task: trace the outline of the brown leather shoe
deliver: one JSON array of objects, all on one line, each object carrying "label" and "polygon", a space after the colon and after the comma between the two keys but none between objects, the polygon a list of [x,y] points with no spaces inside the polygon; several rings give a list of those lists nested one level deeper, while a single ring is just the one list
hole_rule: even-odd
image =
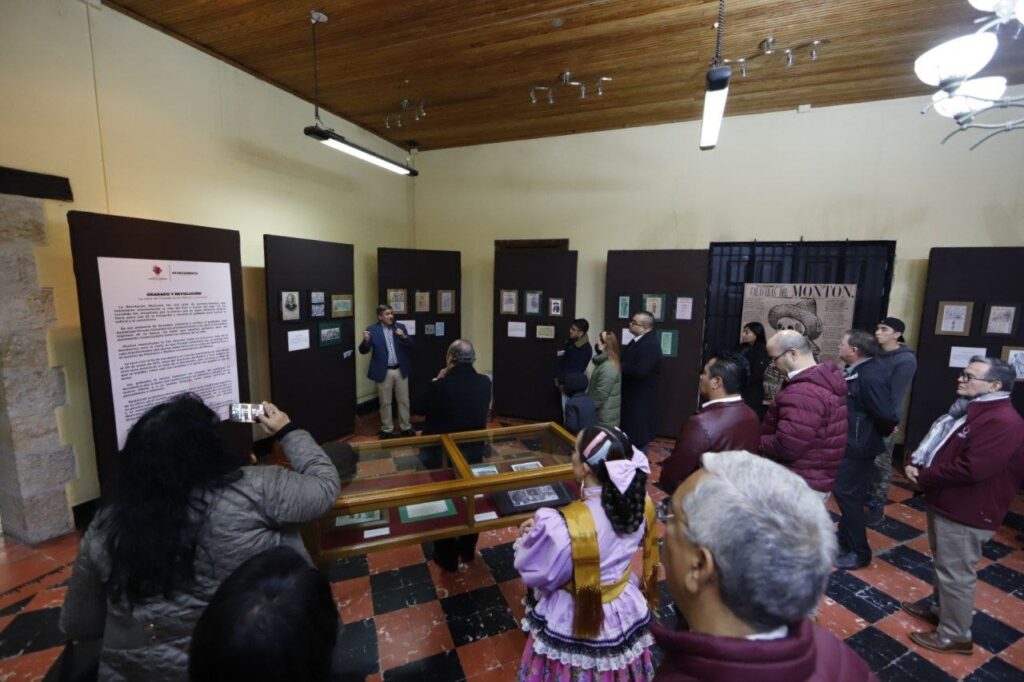
[{"label": "brown leather shoe", "polygon": [[961,642],[955,642],[939,635],[937,631],[927,632],[919,631],[917,632],[912,632],[908,635],[912,641],[921,646],[934,651],[944,653],[950,653],[970,656],[973,652],[973,644],[971,641]]},{"label": "brown leather shoe", "polygon": [[925,622],[937,627],[939,624],[939,617],[926,606],[918,606],[915,602],[901,601],[900,608],[905,612]]}]

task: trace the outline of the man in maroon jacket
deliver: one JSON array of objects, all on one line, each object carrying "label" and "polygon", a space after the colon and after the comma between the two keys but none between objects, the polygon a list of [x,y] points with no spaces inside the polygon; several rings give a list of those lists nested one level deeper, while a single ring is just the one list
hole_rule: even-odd
[{"label": "man in maroon jacket", "polygon": [[1014,369],[1003,360],[975,356],[959,377],[957,393],[960,397],[947,413],[937,420],[912,456],[912,463],[905,468],[906,476],[925,492],[929,543],[934,562],[933,578],[935,605],[930,609],[906,601],[900,604],[905,611],[937,627],[934,631],[911,632],[909,637],[919,645],[936,651],[970,655],[973,651],[971,630],[977,574],[975,567],[982,554],[982,546],[1001,524],[1024,478],[1024,420],[1011,404],[1010,395],[1015,377]]},{"label": "man in maroon jacket", "polygon": [[811,488],[825,498],[832,492],[837,472],[845,451],[848,430],[845,380],[841,372],[831,363],[816,364],[813,354],[813,347],[806,337],[794,330],[783,330],[772,336],[767,345],[770,359],[778,369],[787,374],[787,381],[765,414],[760,441],[760,454],[784,465],[803,477]]},{"label": "man in maroon jacket", "polygon": [[700,466],[700,456],[706,452],[743,450],[756,452],[759,446],[760,422],[757,415],[743,400],[741,393],[745,385],[749,367],[746,359],[736,353],[724,352],[711,358],[706,364],[700,377],[700,394],[706,401],[698,412],[687,419],[680,432],[671,456],[663,462],[658,485],[670,495],[677,486]]},{"label": "man in maroon jacket", "polygon": [[674,631],[654,622],[651,632],[666,654],[655,675],[655,682],[851,682],[878,681],[865,662],[847,645],[808,619],[821,598],[836,550],[836,540],[828,514],[818,497],[801,478],[780,465],[743,451],[703,454],[703,466],[682,483],[659,513],[665,523],[663,560],[668,588],[690,629]]}]

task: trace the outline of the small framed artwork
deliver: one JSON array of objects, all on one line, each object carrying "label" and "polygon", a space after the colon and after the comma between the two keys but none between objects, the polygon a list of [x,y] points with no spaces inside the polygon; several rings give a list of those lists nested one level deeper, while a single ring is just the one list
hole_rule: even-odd
[{"label": "small framed artwork", "polygon": [[939,301],[935,329],[935,335],[969,336],[973,309],[973,302],[959,301]]},{"label": "small framed artwork", "polygon": [[381,510],[374,510],[372,511],[362,512],[350,515],[342,515],[335,517],[335,522],[334,524],[336,528],[347,527],[369,528],[388,524],[388,520],[383,517]]},{"label": "small framed artwork", "polygon": [[500,292],[500,314],[505,315],[518,315],[518,291],[502,289]]},{"label": "small framed artwork", "polygon": [[353,295],[349,294],[331,294],[331,318],[338,318],[353,317]]},{"label": "small framed artwork", "polygon": [[455,294],[455,290],[438,290],[437,295],[437,314],[454,314],[456,311]]},{"label": "small framed artwork", "polygon": [[563,317],[563,298],[549,298],[549,316],[556,317]]},{"label": "small framed artwork", "polygon": [[524,314],[531,315],[541,315],[542,292],[535,290],[526,290],[525,295]]},{"label": "small framed artwork", "polygon": [[535,334],[537,339],[554,339],[556,334],[556,329],[554,325],[538,325],[536,327]]},{"label": "small framed artwork", "polygon": [[414,306],[415,304],[414,312],[419,313],[426,312],[430,312],[431,298],[430,291],[424,291],[416,290],[414,297]]},{"label": "small framed artwork", "polygon": [[311,303],[309,316],[311,319],[322,318],[326,317],[326,304],[322,303]]},{"label": "small framed artwork", "polygon": [[323,322],[319,323],[319,346],[324,347],[341,345],[341,322]]},{"label": "small framed artwork", "polygon": [[437,321],[434,325],[435,336],[440,337],[445,337],[445,323],[442,321]]},{"label": "small framed artwork", "polygon": [[541,462],[534,460],[535,461],[530,461],[512,464],[511,469],[516,472],[533,470],[543,468],[543,464]]},{"label": "small framed artwork", "polygon": [[652,315],[656,321],[663,321],[665,317],[665,312],[666,294],[643,294],[642,299],[643,309]]},{"label": "small framed artwork", "polygon": [[1002,359],[1008,362],[1015,370],[1017,382],[1024,382],[1024,346],[1003,346],[1001,355]]},{"label": "small framed artwork", "polygon": [[281,321],[296,321],[301,319],[300,299],[298,291],[280,291],[280,305]]},{"label": "small framed artwork", "polygon": [[424,334],[428,336],[435,336],[435,324],[428,323],[424,325]]},{"label": "small framed artwork", "polygon": [[407,290],[403,289],[386,289],[386,295],[387,303],[392,309],[395,314],[403,314],[407,313]]},{"label": "small framed artwork", "polygon": [[987,303],[985,309],[984,317],[983,336],[1014,336],[1017,331],[1020,313],[1020,305],[1007,303]]},{"label": "small framed artwork", "polygon": [[663,357],[678,357],[678,330],[659,330],[659,341]]},{"label": "small framed artwork", "polygon": [[493,464],[489,464],[487,465],[480,465],[471,467],[471,470],[475,477],[479,477],[497,475],[499,474],[499,470],[497,466]]},{"label": "small framed artwork", "polygon": [[325,291],[312,290],[309,292],[310,304],[312,305],[325,303]]},{"label": "small framed artwork", "polygon": [[629,319],[631,315],[631,303],[630,296],[624,296],[618,296],[618,308],[617,315],[618,319]]},{"label": "small framed artwork", "polygon": [[692,320],[693,314],[693,297],[677,297],[676,299],[675,316],[676,320],[685,321]]}]

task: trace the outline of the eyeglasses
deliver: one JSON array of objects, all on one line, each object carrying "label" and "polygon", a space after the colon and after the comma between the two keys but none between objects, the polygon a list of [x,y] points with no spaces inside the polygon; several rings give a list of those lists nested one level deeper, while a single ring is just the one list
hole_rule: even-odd
[{"label": "eyeglasses", "polygon": [[634,319],[631,319],[629,323],[630,326],[640,326],[641,324],[642,323]]},{"label": "eyeglasses", "polygon": [[958,380],[963,381],[968,383],[973,380],[978,380],[987,381],[989,380],[983,377],[978,377],[971,374],[967,372],[963,372],[959,375]]},{"label": "eyeglasses", "polygon": [[775,364],[778,359],[793,349],[788,349],[777,355],[773,356],[769,356],[770,358],[770,363]]},{"label": "eyeglasses", "polygon": [[671,506],[671,497],[669,496],[662,499],[658,504],[656,508],[656,516],[659,521],[664,522],[675,517],[674,511]]}]

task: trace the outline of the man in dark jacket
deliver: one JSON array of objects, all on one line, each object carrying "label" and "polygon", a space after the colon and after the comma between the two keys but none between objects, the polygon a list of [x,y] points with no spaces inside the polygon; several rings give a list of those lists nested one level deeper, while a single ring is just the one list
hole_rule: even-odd
[{"label": "man in dark jacket", "polygon": [[837,544],[830,519],[818,496],[798,476],[778,464],[745,452],[705,453],[702,467],[679,486],[660,515],[665,524],[663,558],[668,589],[688,625],[688,630],[672,630],[653,622],[652,634],[665,655],[655,675],[655,682],[877,682],[877,678],[857,654],[834,635],[808,620],[820,601]]},{"label": "man in dark jacket", "polygon": [[836,560],[836,567],[849,570],[870,566],[872,553],[866,535],[864,506],[867,500],[870,483],[875,471],[874,460],[880,449],[884,449],[883,436],[891,433],[897,422],[886,371],[875,359],[880,349],[873,335],[863,330],[850,330],[845,333],[838,346],[839,355],[846,365],[844,373],[847,386],[848,437],[844,457],[839,468],[835,485],[835,494],[842,516],[838,528],[840,554]]},{"label": "man in dark jacket", "polygon": [[[482,429],[486,428],[491,396],[491,383],[489,378],[476,372],[473,366],[475,359],[475,351],[470,341],[459,339],[450,344],[446,358],[446,365],[432,382],[424,398],[425,420],[422,435],[440,434]],[[443,568],[451,572],[457,571],[460,556],[466,562],[474,559],[478,534],[472,534],[454,538],[438,540],[434,542],[434,560]],[[470,451],[465,454],[472,463],[479,463],[483,453]]]},{"label": "man in dark jacket", "polygon": [[621,428],[629,437],[633,445],[646,453],[648,444],[655,436],[657,415],[658,381],[662,351],[653,331],[654,319],[650,312],[642,311],[634,314],[628,326],[635,338],[623,348],[621,361],[622,379]]},{"label": "man in dark jacket", "polygon": [[[416,436],[415,431],[411,428],[408,378],[412,364],[407,349],[412,342],[403,323],[395,322],[393,309],[385,303],[377,306],[378,322],[366,328],[363,333],[363,338],[358,348],[361,355],[372,352],[367,377],[376,383],[380,406],[381,430],[379,434],[380,438],[390,438],[398,436]],[[400,433],[395,433],[393,425],[392,404],[393,395],[398,407]]]},{"label": "man in dark jacket", "polygon": [[[902,320],[888,316],[876,325],[875,337],[883,351],[875,359],[888,372],[892,401],[896,408],[897,418],[902,421],[904,407],[917,367],[916,355],[904,342],[903,333],[906,327]],[[869,501],[866,523],[870,527],[874,527],[882,521],[892,478],[892,457],[899,426],[889,436],[884,437],[884,448],[875,458],[876,474]]]},{"label": "man in dark jacket", "polygon": [[935,604],[930,610],[911,602],[902,602],[901,607],[909,613],[937,627],[935,631],[912,632],[909,637],[917,644],[936,651],[970,655],[973,650],[971,629],[977,573],[975,567],[982,554],[982,545],[990,539],[1002,522],[1024,479],[1024,420],[1011,403],[1010,395],[1015,379],[1014,369],[1003,360],[975,356],[959,377],[957,393],[960,397],[947,414],[936,420],[905,470],[907,477],[925,491],[929,543],[934,562],[933,577]]},{"label": "man in dark jacket", "polygon": [[832,491],[837,471],[845,450],[847,431],[846,386],[842,375],[832,363],[818,364],[814,358],[812,345],[799,331],[785,330],[775,334],[768,342],[768,350],[771,361],[779,370],[787,374],[787,382],[767,410],[762,427],[759,453],[786,466],[802,476],[825,500]]},{"label": "man in dark jacket", "polygon": [[747,378],[747,360],[736,353],[723,352],[713,357],[705,364],[699,383],[701,396],[706,400],[701,409],[684,423],[671,456],[663,462],[658,484],[661,489],[670,494],[684,480],[700,466],[700,458],[704,453],[742,450],[756,452],[759,446],[760,422],[756,414],[744,401],[741,394]]},{"label": "man in dark jacket", "polygon": [[567,374],[585,374],[593,353],[587,334],[589,327],[589,323],[585,318],[574,319],[569,328],[569,337],[565,344],[564,348],[557,353],[558,359],[554,385],[559,389],[564,418],[568,394],[564,392],[563,387]]}]

